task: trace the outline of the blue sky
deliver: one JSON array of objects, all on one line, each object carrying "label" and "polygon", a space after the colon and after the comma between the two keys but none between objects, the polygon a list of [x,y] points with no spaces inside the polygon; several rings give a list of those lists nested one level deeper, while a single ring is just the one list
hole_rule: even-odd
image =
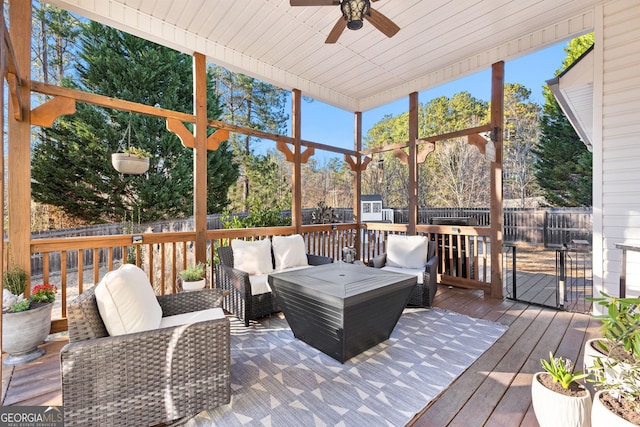
[{"label": "blue sky", "polygon": [[[353,145],[354,114],[317,101],[310,103],[302,102],[302,139],[329,145],[352,149]],[[541,105],[544,103],[542,88],[546,81],[554,77],[556,70],[560,68],[566,55],[564,51],[566,43],[562,43],[518,59],[505,63],[505,83],[520,83],[532,91],[531,100]],[[461,91],[469,91],[472,96],[486,101],[490,101],[491,83],[491,71],[489,69],[424,92],[419,93],[419,102],[423,103],[441,96],[451,97]],[[373,110],[363,112],[363,135],[387,114],[398,115],[408,110],[409,98],[408,97]],[[317,161],[338,155],[325,151],[317,151],[314,156]]]}]

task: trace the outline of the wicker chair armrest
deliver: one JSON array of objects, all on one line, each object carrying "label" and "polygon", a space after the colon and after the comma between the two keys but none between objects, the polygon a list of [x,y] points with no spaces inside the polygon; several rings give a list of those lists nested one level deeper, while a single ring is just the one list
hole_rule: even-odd
[{"label": "wicker chair armrest", "polygon": [[425,272],[428,273],[433,273],[433,275],[437,275],[438,263],[439,259],[437,255],[432,257],[427,261],[427,263],[425,267]]},{"label": "wicker chair armrest", "polygon": [[223,296],[223,289],[203,289],[198,291],[181,292],[174,294],[159,296],[157,298],[162,309],[163,317],[179,314],[202,310],[218,307],[220,307]]},{"label": "wicker chair armrest", "polygon": [[320,265],[328,264],[333,262],[333,259],[329,257],[317,255],[309,254],[307,254],[307,258],[309,265],[317,266]]},{"label": "wicker chair armrest", "polygon": [[370,267],[381,268],[385,266],[386,264],[386,253],[384,253],[376,257],[370,259],[368,264]]},{"label": "wicker chair armrest", "polygon": [[[105,425],[143,425],[156,424],[193,414],[208,408],[228,403],[230,399],[230,321],[224,318],[173,327],[70,343],[61,349],[62,390],[66,425],[93,425],[99,417],[105,421]],[[173,405],[169,408],[163,404],[170,398]]]},{"label": "wicker chair armrest", "polygon": [[251,288],[249,278],[249,274],[245,272],[223,264],[216,264],[216,271],[217,285],[220,289],[232,292],[237,292],[241,294],[246,298],[251,298]]}]

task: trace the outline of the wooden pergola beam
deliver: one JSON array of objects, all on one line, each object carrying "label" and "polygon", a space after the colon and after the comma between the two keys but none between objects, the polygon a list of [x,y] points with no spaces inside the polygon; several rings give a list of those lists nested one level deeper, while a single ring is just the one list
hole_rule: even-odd
[{"label": "wooden pergola beam", "polygon": [[[419,145],[427,143],[434,143],[450,139],[457,138],[479,133],[490,132],[492,128],[492,124],[487,124],[481,126],[460,130],[438,135],[425,137],[416,139],[415,144]],[[401,143],[387,145],[382,147],[378,147],[361,151],[361,154],[368,155],[401,149],[410,147],[412,144],[410,141]]]},{"label": "wooden pergola beam", "polygon": [[[46,95],[67,97],[82,102],[102,107],[137,113],[185,123],[195,123],[195,115],[146,105],[82,91],[33,81],[31,91]],[[276,141],[280,140],[291,145],[295,144],[294,138],[288,136],[275,134],[230,124],[218,120],[206,119],[209,127],[264,139]],[[357,156],[356,151],[300,139],[300,144],[303,146],[336,153]]]}]

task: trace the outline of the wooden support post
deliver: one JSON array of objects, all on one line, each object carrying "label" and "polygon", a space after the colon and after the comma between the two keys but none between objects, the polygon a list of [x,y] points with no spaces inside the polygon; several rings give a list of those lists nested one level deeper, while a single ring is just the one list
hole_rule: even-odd
[{"label": "wooden support post", "polygon": [[[0,152],[0,207],[2,212],[5,213],[5,160],[4,156],[5,138],[5,133],[3,130],[0,136],[1,145],[3,148]],[[0,129],[5,129],[4,122],[4,107],[5,93],[4,88],[5,86],[3,80],[0,85],[0,111],[3,111],[0,115]],[[6,30],[4,19],[4,2],[1,11],[2,17],[0,23],[0,42],[4,47]],[[3,53],[5,49],[0,52],[0,79],[4,79],[6,67],[5,60],[6,55]],[[5,267],[3,260],[5,259],[4,242],[0,246],[0,277],[4,276]],[[4,225],[5,221],[0,221],[0,235],[4,237],[5,229]],[[2,328],[3,316],[0,310],[0,343],[2,340]],[[2,364],[0,364],[0,374],[4,379]],[[2,398],[4,401],[4,393],[0,393]]]},{"label": "wooden support post", "polygon": [[418,114],[418,93],[414,92],[409,95],[409,142],[408,165],[408,186],[409,192],[408,222],[407,235],[416,235],[416,228],[418,217],[418,177],[417,168]]},{"label": "wooden support post", "polygon": [[207,195],[207,90],[206,65],[206,58],[203,54],[195,52],[193,56],[194,104],[195,125],[194,130],[194,160],[193,164],[194,182],[193,198],[194,208],[194,227],[196,235],[195,242],[195,263],[206,263]]},{"label": "wooden support post", "polygon": [[[354,175],[353,207],[354,219],[356,225],[357,235],[355,248],[356,250],[356,259],[361,259],[361,250],[360,237],[362,234],[360,231],[362,225],[361,214],[361,207],[362,177],[362,157],[358,154],[356,161],[356,169]],[[359,153],[362,148],[362,112],[354,112],[354,150]],[[363,167],[366,167],[367,161]]]},{"label": "wooden support post", "polygon": [[[9,8],[10,33],[15,55],[16,67],[24,73],[23,79],[17,87],[17,91],[20,101],[20,115],[15,111],[16,105],[9,101],[8,128],[8,237],[10,245],[10,256],[13,262],[27,272],[28,279],[25,291],[25,298],[29,295],[31,278],[30,235],[31,192],[30,185],[30,150],[31,142],[30,105],[31,13],[31,1],[12,1]],[[22,120],[15,119],[20,116]]]},{"label": "wooden support post", "polygon": [[292,136],[294,140],[294,161],[292,167],[292,187],[293,192],[292,203],[292,223],[296,233],[300,233],[302,225],[302,192],[301,159],[301,99],[302,97],[300,89],[292,89]]},{"label": "wooden support post", "polygon": [[494,298],[503,298],[503,258],[502,254],[503,238],[503,204],[502,181],[503,148],[504,84],[504,62],[500,61],[492,65],[491,126],[492,124],[491,138],[495,146],[495,161],[491,161],[490,176],[490,191],[491,201],[490,212],[491,276],[490,296]]}]

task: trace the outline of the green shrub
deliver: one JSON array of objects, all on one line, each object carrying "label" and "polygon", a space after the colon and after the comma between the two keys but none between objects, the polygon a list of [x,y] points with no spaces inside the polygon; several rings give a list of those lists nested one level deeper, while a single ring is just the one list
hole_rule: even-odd
[{"label": "green shrub", "polygon": [[187,281],[195,281],[203,279],[205,276],[205,265],[201,263],[196,264],[198,265],[188,267],[184,270],[179,273],[182,280]]},{"label": "green shrub", "polygon": [[3,287],[8,290],[14,295],[19,295],[23,293],[26,287],[27,279],[27,275],[25,271],[17,265],[13,265],[13,266],[5,271],[3,275]]}]

